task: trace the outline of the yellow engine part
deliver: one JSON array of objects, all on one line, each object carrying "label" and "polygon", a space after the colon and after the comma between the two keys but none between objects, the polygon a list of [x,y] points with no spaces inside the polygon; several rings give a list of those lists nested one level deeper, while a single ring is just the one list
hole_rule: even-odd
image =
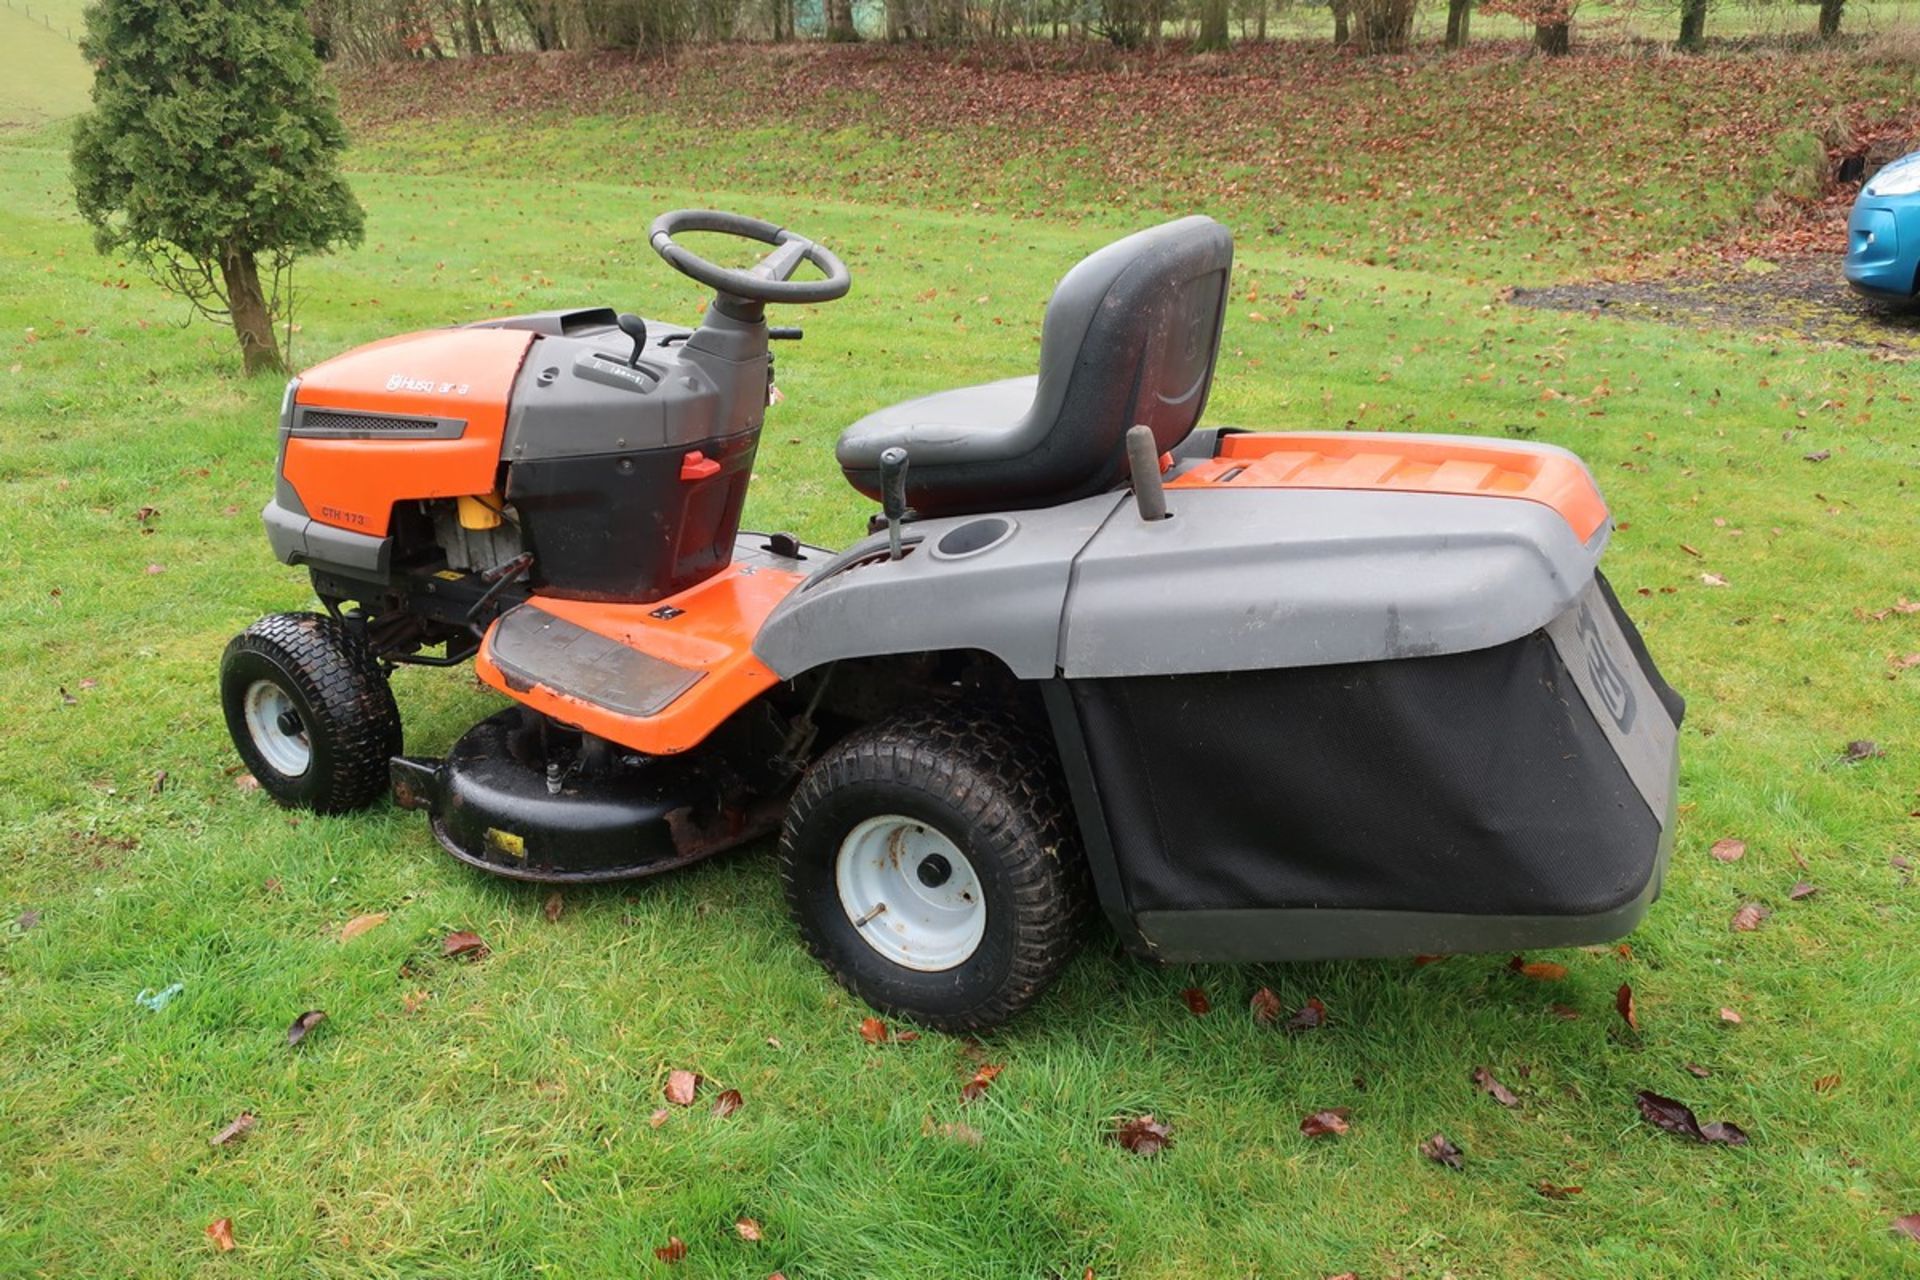
[{"label": "yellow engine part", "polygon": [[497,527],[503,522],[498,499],[490,495],[486,497],[462,496],[457,499],[458,517],[461,527],[468,530],[479,531],[489,530]]}]

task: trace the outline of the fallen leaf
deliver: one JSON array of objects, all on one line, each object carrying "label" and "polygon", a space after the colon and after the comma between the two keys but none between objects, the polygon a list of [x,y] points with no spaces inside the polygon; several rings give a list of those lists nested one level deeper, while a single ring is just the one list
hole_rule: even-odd
[{"label": "fallen leaf", "polygon": [[1170,1127],[1157,1121],[1150,1113],[1122,1121],[1115,1128],[1113,1139],[1128,1152],[1140,1156],[1154,1156],[1173,1145]]},{"label": "fallen leaf", "polygon": [[346,943],[385,923],[390,916],[385,911],[357,916],[346,923],[340,930],[339,939],[340,943]]},{"label": "fallen leaf", "polygon": [[1704,554],[1696,548],[1688,544],[1682,543],[1679,545],[1681,550],[1690,556],[1698,558]]},{"label": "fallen leaf", "polygon": [[1728,580],[1716,573],[1707,572],[1700,575],[1703,584],[1712,587],[1724,587],[1729,585]]},{"label": "fallen leaf", "polygon": [[425,990],[416,990],[403,997],[402,1001],[403,1011],[409,1015],[417,1014],[422,1007],[431,999],[431,993]]},{"label": "fallen leaf", "polygon": [[165,566],[155,563],[146,565],[145,573],[149,575],[160,575],[166,572]]},{"label": "fallen leaf", "polygon": [[1698,1064],[1689,1062],[1682,1064],[1682,1069],[1697,1078],[1705,1079],[1711,1076],[1712,1071]]},{"label": "fallen leaf", "polygon": [[289,1047],[296,1047],[306,1038],[311,1029],[326,1019],[327,1015],[323,1010],[309,1010],[296,1017],[289,1027],[286,1038]]},{"label": "fallen leaf", "polygon": [[1730,926],[1733,931],[1744,932],[1756,930],[1771,914],[1769,909],[1758,903],[1748,903],[1739,908],[1731,919]]},{"label": "fallen leaf", "polygon": [[1808,453],[1803,455],[1803,460],[1812,463],[1818,463],[1823,462],[1831,457],[1831,450],[1822,450]]},{"label": "fallen leaf", "polygon": [[1567,1186],[1559,1186],[1543,1180],[1536,1185],[1537,1191],[1546,1198],[1557,1200],[1565,1200],[1582,1193],[1583,1187],[1577,1185]]},{"label": "fallen leaf", "polygon": [[1202,989],[1190,987],[1185,989],[1181,993],[1182,998],[1190,1012],[1196,1016],[1203,1016],[1210,1012],[1211,1006],[1209,998]]},{"label": "fallen leaf", "polygon": [[735,1230],[740,1239],[749,1242],[760,1242],[763,1238],[763,1233],[760,1225],[755,1219],[748,1217],[742,1217],[735,1222]]},{"label": "fallen leaf", "polygon": [[37,927],[40,923],[42,916],[38,909],[29,908],[21,912],[15,919],[15,927],[19,932],[24,933]]},{"label": "fallen leaf", "polygon": [[1914,1213],[1895,1218],[1890,1224],[1890,1229],[1896,1233],[1905,1235],[1916,1240],[1920,1240],[1920,1213]]},{"label": "fallen leaf", "polygon": [[1270,988],[1262,987],[1252,997],[1250,1007],[1256,1024],[1269,1025],[1274,1022],[1282,1011],[1282,1005],[1278,997]]},{"label": "fallen leaf", "polygon": [[668,1102],[681,1106],[691,1105],[695,1099],[701,1079],[699,1075],[688,1070],[675,1069],[670,1072],[665,1091],[665,1097]]},{"label": "fallen leaf", "polygon": [[1549,1012],[1560,1019],[1568,1021],[1578,1020],[1581,1015],[1576,1009],[1561,1003],[1554,1003],[1549,1006]]},{"label": "fallen leaf", "polygon": [[69,706],[75,706],[79,704],[79,699],[68,692],[65,685],[57,686],[59,695],[64,705]]},{"label": "fallen leaf", "polygon": [[1442,962],[1450,957],[1443,954],[1421,954],[1413,957],[1413,963],[1416,968]]},{"label": "fallen leaf", "polygon": [[1303,1006],[1294,1012],[1285,1025],[1285,1029],[1290,1032],[1308,1031],[1319,1028],[1325,1024],[1327,1016],[1326,1006],[1317,998],[1309,997]]},{"label": "fallen leaf", "polygon": [[870,1044],[879,1045],[891,1039],[891,1030],[886,1022],[876,1017],[867,1017],[860,1023],[859,1032],[861,1038]]},{"label": "fallen leaf", "polygon": [[1814,1091],[1818,1094],[1825,1094],[1833,1092],[1840,1085],[1842,1078],[1838,1072],[1817,1078],[1813,1084]]},{"label": "fallen leaf", "polygon": [[666,1245],[655,1249],[656,1258],[665,1263],[675,1264],[683,1260],[687,1254],[687,1245],[677,1237],[670,1237]]},{"label": "fallen leaf", "polygon": [[656,1129],[667,1123],[670,1113],[666,1108],[659,1108],[652,1112],[649,1118],[649,1126]]},{"label": "fallen leaf", "polygon": [[457,931],[447,935],[443,942],[443,953],[445,957],[465,959],[478,962],[490,955],[490,949],[478,935],[469,931]]},{"label": "fallen leaf", "polygon": [[1419,1144],[1420,1153],[1428,1159],[1456,1170],[1463,1168],[1464,1156],[1460,1149],[1441,1132],[1435,1132]]},{"label": "fallen leaf", "polygon": [[1724,863],[1731,863],[1740,860],[1746,852],[1747,846],[1743,840],[1732,838],[1726,838],[1717,841],[1711,846],[1710,853],[1713,858]]},{"label": "fallen leaf", "polygon": [[260,790],[260,782],[250,773],[242,773],[235,778],[235,788],[243,793],[254,792]]},{"label": "fallen leaf", "polygon": [[257,1121],[253,1113],[243,1111],[209,1141],[211,1146],[224,1146],[244,1138],[252,1129]]},{"label": "fallen leaf", "polygon": [[1471,1080],[1479,1088],[1503,1106],[1512,1107],[1519,1105],[1519,1099],[1485,1067],[1476,1067],[1471,1074]]},{"label": "fallen leaf", "polygon": [[1511,958],[1508,967],[1514,972],[1538,981],[1559,981],[1565,979],[1568,972],[1565,966],[1552,962],[1526,962],[1523,956],[1516,955]]},{"label": "fallen leaf", "polygon": [[1738,1025],[1743,1022],[1742,1016],[1735,1010],[1730,1007],[1723,1006],[1719,1011],[1719,1016],[1724,1023]]},{"label": "fallen leaf", "polygon": [[209,1224],[205,1229],[205,1234],[221,1252],[231,1251],[236,1247],[233,1235],[233,1225],[230,1218],[220,1218]]},{"label": "fallen leaf", "polygon": [[718,1095],[712,1107],[712,1114],[717,1117],[727,1117],[738,1111],[743,1105],[743,1096],[738,1089],[727,1089]]},{"label": "fallen leaf", "polygon": [[1657,1128],[1704,1143],[1716,1143],[1728,1145],[1746,1145],[1749,1139],[1739,1127],[1728,1122],[1714,1122],[1703,1127],[1688,1106],[1676,1100],[1644,1089],[1635,1095],[1642,1117]]},{"label": "fallen leaf", "polygon": [[1868,759],[1882,757],[1884,753],[1873,740],[1862,739],[1849,741],[1845,746],[1842,759],[1847,763],[1857,763]]},{"label": "fallen leaf", "polygon": [[930,1116],[923,1119],[922,1132],[923,1136],[939,1136],[971,1146],[979,1146],[983,1139],[981,1132],[964,1122],[941,1123],[936,1127]]},{"label": "fallen leaf", "polygon": [[556,890],[545,901],[543,908],[544,914],[549,923],[557,923],[564,911],[564,901],[562,893]]},{"label": "fallen leaf", "polygon": [[1640,1028],[1637,1019],[1633,993],[1630,985],[1624,983],[1617,989],[1615,1002],[1616,1008],[1622,1019],[1631,1030],[1638,1032]]},{"label": "fallen leaf", "polygon": [[961,1089],[961,1100],[965,1103],[972,1103],[985,1095],[990,1085],[1004,1069],[1004,1064],[985,1064],[974,1075]]},{"label": "fallen leaf", "polygon": [[1351,1113],[1349,1108],[1341,1107],[1314,1112],[1303,1118],[1300,1124],[1300,1133],[1309,1138],[1345,1134],[1349,1129],[1348,1117]]},{"label": "fallen leaf", "polygon": [[1800,901],[1820,893],[1819,887],[1809,882],[1803,880],[1796,882],[1789,892],[1788,897],[1790,901]]}]

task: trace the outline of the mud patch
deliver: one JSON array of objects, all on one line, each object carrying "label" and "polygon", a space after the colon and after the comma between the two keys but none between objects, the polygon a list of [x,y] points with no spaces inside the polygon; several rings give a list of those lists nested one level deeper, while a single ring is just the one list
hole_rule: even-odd
[{"label": "mud patch", "polygon": [[1887,358],[1904,360],[1920,356],[1920,313],[1894,312],[1858,296],[1845,283],[1838,254],[1801,254],[1769,259],[1750,259],[1744,264],[1667,278],[1625,282],[1572,283],[1533,289],[1514,288],[1508,296],[1513,305],[1621,316],[1688,326],[1712,326],[1871,350]]}]

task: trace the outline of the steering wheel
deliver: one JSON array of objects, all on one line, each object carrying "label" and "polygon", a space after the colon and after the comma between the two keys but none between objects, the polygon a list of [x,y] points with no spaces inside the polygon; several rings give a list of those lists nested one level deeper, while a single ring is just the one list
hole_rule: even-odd
[{"label": "steering wheel", "polygon": [[[797,233],[753,217],[713,210],[683,209],[663,213],[652,222],[648,238],[653,249],[678,271],[699,282],[737,298],[764,303],[820,303],[837,299],[847,294],[852,280],[847,268],[833,252]],[[749,269],[722,268],[674,243],[673,235],[694,231],[720,233],[774,246],[774,250]],[[810,262],[823,273],[824,279],[797,281],[790,278],[803,262]]]}]

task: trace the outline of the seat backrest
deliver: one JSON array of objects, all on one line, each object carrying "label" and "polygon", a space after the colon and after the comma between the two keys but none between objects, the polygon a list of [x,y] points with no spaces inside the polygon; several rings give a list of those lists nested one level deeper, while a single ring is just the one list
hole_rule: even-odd
[{"label": "seat backrest", "polygon": [[1190,216],[1127,236],[1085,258],[1062,279],[1050,299],[1043,326],[1038,385],[1025,428],[1035,434],[1036,463],[1056,475],[1056,484],[1074,491],[1056,500],[1100,492],[1124,479],[1124,436],[1133,424],[1150,425],[1161,452],[1175,448],[1198,424],[1206,402],[1217,357],[1232,264],[1232,238],[1226,227],[1205,216]]}]

